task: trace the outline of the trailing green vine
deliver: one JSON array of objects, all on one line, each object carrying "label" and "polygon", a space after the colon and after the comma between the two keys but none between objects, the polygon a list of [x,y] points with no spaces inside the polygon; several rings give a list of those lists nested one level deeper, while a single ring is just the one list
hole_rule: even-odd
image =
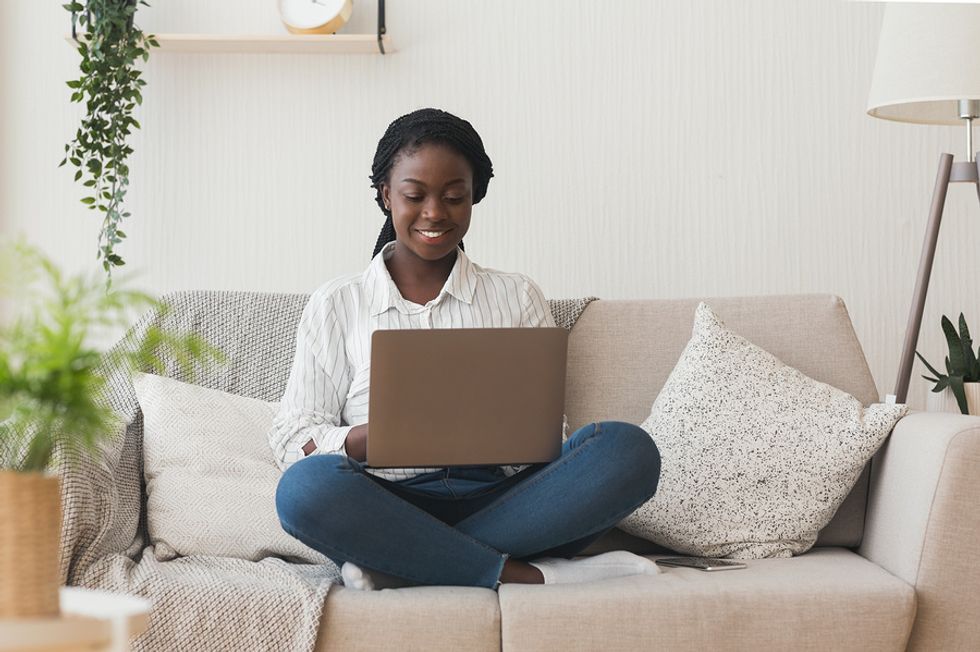
[{"label": "trailing green vine", "polygon": [[86,112],[73,140],[65,146],[65,157],[58,167],[70,162],[77,170],[74,177],[75,182],[85,178],[82,185],[89,189],[81,200],[89,209],[103,213],[102,225],[99,235],[97,259],[101,259],[108,277],[107,285],[111,286],[112,268],[126,263],[114,248],[126,237],[119,224],[131,214],[122,209],[129,183],[128,157],[134,150],[125,143],[133,128],[140,129],[140,124],[133,116],[134,108],[142,103],[141,88],[146,84],[136,66],[138,60],[147,61],[150,49],[159,45],[152,35],[146,35],[135,25],[134,18],[138,5],[150,6],[143,0],[89,0],[84,2],[73,1],[62,6],[72,14],[72,24],[76,34],[77,49],[81,56],[81,77],[66,83],[72,89],[71,102],[85,102]]}]

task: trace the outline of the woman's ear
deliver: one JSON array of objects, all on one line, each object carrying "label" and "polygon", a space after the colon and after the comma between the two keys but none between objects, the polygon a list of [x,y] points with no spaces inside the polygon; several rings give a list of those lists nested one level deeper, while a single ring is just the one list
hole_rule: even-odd
[{"label": "woman's ear", "polygon": [[381,184],[381,192],[383,203],[386,209],[390,211],[391,202],[390,201],[390,186],[386,183]]}]

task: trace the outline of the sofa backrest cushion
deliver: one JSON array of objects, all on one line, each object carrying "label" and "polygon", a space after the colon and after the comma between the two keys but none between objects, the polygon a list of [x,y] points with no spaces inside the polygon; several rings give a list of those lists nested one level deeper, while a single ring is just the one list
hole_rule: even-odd
[{"label": "sofa backrest cushion", "polygon": [[[619,420],[640,424],[649,414],[653,401],[691,336],[695,307],[705,299],[731,329],[808,375],[853,394],[866,405],[877,400],[877,391],[842,300],[832,295],[789,295],[779,296],[659,300],[593,300],[580,315],[567,307],[578,300],[548,300],[553,313],[572,313],[566,391],[566,409],[570,433],[581,426],[596,420]],[[160,300],[170,309],[169,315],[147,315],[133,329],[137,335],[153,324],[181,333],[195,331],[224,350],[229,363],[202,368],[192,380],[184,377],[175,361],[167,360],[162,375],[207,387],[267,401],[281,400],[295,352],[295,329],[309,294],[220,291],[181,291],[166,295]],[[868,475],[867,468],[833,520],[821,533],[817,545],[858,545],[863,531]],[[131,384],[122,378],[113,381],[112,406],[128,419],[127,440],[142,441],[142,416]]]},{"label": "sofa backrest cushion", "polygon": [[[570,433],[592,421],[617,420],[640,424],[649,416],[652,404],[692,334],[695,309],[700,301],[707,301],[729,328],[808,376],[850,393],[866,405],[879,401],[878,392],[842,299],[831,295],[786,295],[774,296],[660,300],[596,300],[587,307],[570,333],[566,393],[566,409]],[[867,493],[868,467],[829,525],[821,531],[817,545],[858,546],[862,536]]]}]

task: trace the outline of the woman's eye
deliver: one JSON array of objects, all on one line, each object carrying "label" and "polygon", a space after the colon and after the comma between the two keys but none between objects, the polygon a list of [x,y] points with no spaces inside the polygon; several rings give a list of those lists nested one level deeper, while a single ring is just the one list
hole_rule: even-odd
[{"label": "woman's eye", "polygon": [[[403,195],[406,200],[415,203],[420,202],[424,200],[424,196],[416,195]],[[448,196],[444,198],[446,202],[454,203],[458,203],[462,202],[466,198],[461,196]]]}]

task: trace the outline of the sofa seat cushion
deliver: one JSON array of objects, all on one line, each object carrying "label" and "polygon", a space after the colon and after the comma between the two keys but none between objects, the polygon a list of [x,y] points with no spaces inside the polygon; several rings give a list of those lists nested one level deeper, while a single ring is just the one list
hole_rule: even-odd
[{"label": "sofa seat cushion", "polygon": [[615,650],[904,650],[916,612],[914,588],[846,548],[815,548],[801,557],[749,560],[747,569],[709,572],[683,568],[663,568],[660,575],[623,577],[589,583],[544,586],[513,584],[500,585],[499,595],[502,624],[502,650],[534,651]]},{"label": "sofa seat cushion", "polygon": [[371,591],[362,591],[338,585],[331,587],[326,599],[315,651],[336,650],[466,650],[470,652],[497,652],[501,649],[500,634],[500,613],[497,593],[489,588],[453,586],[423,586]]}]

